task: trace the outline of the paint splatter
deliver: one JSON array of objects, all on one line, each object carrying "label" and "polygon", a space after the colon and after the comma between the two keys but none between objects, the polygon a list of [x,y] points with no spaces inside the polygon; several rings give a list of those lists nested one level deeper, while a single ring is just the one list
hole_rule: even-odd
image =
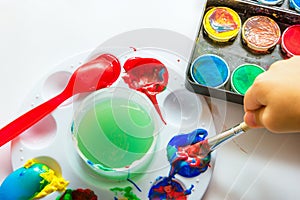
[{"label": "paint splatter", "polygon": [[187,199],[187,195],[191,194],[191,190],[192,190],[194,186],[192,185],[189,189],[185,189],[183,185],[177,180],[173,178],[167,177],[159,177],[155,182],[151,188],[148,194],[148,198],[151,200],[162,200],[160,199],[169,200],[185,200]]},{"label": "paint splatter", "polygon": [[75,190],[69,189],[68,189],[60,196],[55,199],[57,200],[97,200],[97,197],[93,191],[89,189],[84,189],[80,188]]},{"label": "paint splatter", "polygon": [[185,134],[180,134],[172,138],[169,142],[167,148],[167,154],[168,160],[171,165],[171,169],[169,175],[171,178],[176,174],[186,177],[193,177],[197,176],[206,171],[209,166],[210,161],[211,157],[208,145],[205,139],[208,134],[206,130],[202,129],[197,129],[191,133]]},{"label": "paint splatter", "polygon": [[115,195],[114,200],[140,200],[140,198],[138,198],[132,191],[132,189],[129,185],[128,187],[122,188],[117,187],[110,189],[110,190],[115,193],[113,194]]},{"label": "paint splatter", "polygon": [[156,95],[161,92],[165,90],[168,83],[168,77],[169,79],[168,71],[164,64],[158,60],[153,58],[133,57],[129,59],[124,63],[124,68],[127,74],[123,76],[124,81],[128,84],[130,88],[134,89],[143,93],[147,95],[147,96],[151,101],[155,107],[163,122],[166,124],[165,120],[163,119],[162,114],[157,102]]}]

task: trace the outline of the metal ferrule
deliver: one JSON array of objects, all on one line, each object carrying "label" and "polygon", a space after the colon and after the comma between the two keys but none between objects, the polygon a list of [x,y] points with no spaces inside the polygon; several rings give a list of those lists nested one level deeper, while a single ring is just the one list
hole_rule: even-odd
[{"label": "metal ferrule", "polygon": [[238,125],[230,129],[225,131],[220,134],[217,134],[217,135],[210,138],[208,138],[208,144],[210,147],[210,151],[212,151],[221,146],[227,142],[240,135],[246,132],[249,128],[246,124],[247,123],[243,122]]}]

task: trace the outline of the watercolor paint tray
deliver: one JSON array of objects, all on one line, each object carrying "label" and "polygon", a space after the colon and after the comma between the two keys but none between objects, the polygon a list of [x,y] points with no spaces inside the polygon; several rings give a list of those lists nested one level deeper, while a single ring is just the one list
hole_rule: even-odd
[{"label": "watercolor paint tray", "polygon": [[[48,116],[29,129],[17,138],[12,141],[12,148],[11,159],[14,171],[19,168],[28,160],[33,158],[47,165],[56,171],[61,172],[62,176],[70,182],[68,188],[73,189],[84,188],[88,188],[94,191],[99,199],[122,199],[124,194],[116,194],[109,189],[114,188],[122,188],[131,187],[134,194],[140,199],[148,199],[148,193],[152,185],[159,176],[167,176],[170,169],[170,164],[167,159],[166,152],[166,147],[168,142],[174,136],[180,133],[187,133],[198,128],[205,128],[209,133],[208,137],[212,136],[216,134],[215,126],[208,105],[203,97],[187,90],[184,85],[185,73],[187,63],[177,55],[161,49],[149,48],[139,49],[127,48],[117,55],[112,51],[107,52],[116,55],[122,65],[128,58],[137,56],[156,58],[166,65],[169,72],[169,82],[166,90],[157,95],[158,103],[161,108],[167,124],[163,129],[158,138],[157,150],[145,174],[132,178],[133,183],[128,181],[115,181],[106,179],[100,176],[90,169],[79,156],[75,149],[71,134],[71,128],[72,118],[76,105],[81,102],[84,96],[78,96],[68,100]],[[61,92],[65,86],[72,72],[92,56],[88,52],[69,58],[64,62],[55,67],[55,69],[42,79],[27,97],[22,106],[22,111],[26,111]],[[203,196],[209,184],[215,163],[215,153],[212,153],[211,164],[207,171],[194,178],[186,178],[176,175],[176,179],[187,189],[193,184],[192,192],[186,199],[198,199]],[[123,70],[120,77],[111,87],[123,87],[122,78]],[[55,192],[42,199],[54,199],[60,194]],[[179,58],[183,62],[178,63]]]},{"label": "watercolor paint tray", "polygon": [[196,83],[191,76],[190,71],[191,63],[199,56],[205,54],[214,54],[223,58],[228,64],[231,73],[236,68],[240,65],[246,63],[250,63],[258,65],[267,70],[270,65],[275,61],[285,59],[285,56],[282,52],[278,43],[272,52],[267,54],[255,54],[250,51],[242,44],[241,31],[237,35],[236,39],[232,42],[224,44],[214,42],[203,33],[203,18],[206,12],[213,7],[222,6],[230,8],[238,13],[241,19],[242,24],[250,17],[260,15],[268,16],[274,20],[280,26],[281,33],[288,27],[296,24],[300,24],[300,13],[288,8],[288,0],[285,0],[283,4],[279,6],[268,6],[260,4],[256,1],[228,0],[207,0],[201,21],[198,28],[198,33],[195,39],[193,52],[190,57],[189,65],[186,72],[186,88],[193,92],[220,99],[240,104],[243,104],[243,95],[233,92],[231,89],[230,79],[223,87],[219,88],[209,87]]}]

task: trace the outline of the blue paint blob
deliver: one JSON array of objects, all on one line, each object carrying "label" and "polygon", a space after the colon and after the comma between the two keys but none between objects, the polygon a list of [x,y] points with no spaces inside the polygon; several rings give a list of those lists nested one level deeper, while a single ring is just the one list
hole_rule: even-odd
[{"label": "blue paint blob", "polygon": [[0,199],[3,200],[19,200],[30,199],[33,197],[45,187],[48,183],[39,175],[46,172],[50,169],[46,165],[40,164],[36,163],[38,164],[34,164],[28,168],[22,167],[18,169],[13,172],[8,176],[6,178],[3,182],[0,188]]},{"label": "blue paint blob", "polygon": [[216,55],[210,54],[204,54],[206,55],[202,55],[195,59],[191,66],[190,71],[191,76],[193,80],[197,83],[205,86],[218,88],[223,86],[228,80],[229,79],[230,73],[228,66],[225,60],[220,57]]},{"label": "blue paint blob", "polygon": [[152,186],[148,194],[148,198],[151,200],[165,199],[176,200],[176,199],[185,200],[187,199],[187,195],[191,194],[191,190],[192,190],[194,186],[192,184],[189,189],[185,189],[183,185],[177,180],[173,178],[167,177],[159,177]]},{"label": "blue paint blob", "polygon": [[300,0],[290,0],[289,3],[290,8],[291,8],[299,12],[300,12]]},{"label": "blue paint blob", "polygon": [[[196,130],[190,133],[186,134],[180,134],[176,136],[173,137],[169,142],[167,146],[167,156],[168,160],[171,164],[171,168],[169,176],[172,177],[176,174],[178,174],[184,177],[193,177],[197,176],[206,171],[209,165],[211,158],[210,152],[206,157],[205,157],[201,159],[200,163],[198,158],[189,157],[187,160],[182,160],[177,158],[179,158],[178,154],[178,150],[180,147],[184,147],[189,146],[202,141],[206,138],[208,134],[206,130],[202,129],[196,129]],[[195,163],[199,163],[200,164],[198,165]]]}]

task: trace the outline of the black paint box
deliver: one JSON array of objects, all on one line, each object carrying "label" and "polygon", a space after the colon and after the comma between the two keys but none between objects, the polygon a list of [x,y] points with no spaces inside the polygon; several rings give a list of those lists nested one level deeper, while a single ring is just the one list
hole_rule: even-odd
[{"label": "black paint box", "polygon": [[[273,6],[263,5],[255,1],[247,0],[207,0],[204,12],[195,41],[194,48],[190,58],[186,73],[186,80],[185,85],[187,89],[193,92],[204,95],[240,104],[243,104],[244,95],[232,91],[230,78],[224,86],[217,88],[212,87],[201,84],[195,81],[191,74],[191,66],[195,59],[205,54],[211,54],[216,55],[224,59],[228,65],[231,75],[237,67],[246,63],[257,65],[267,70],[272,63],[276,61],[285,59],[287,57],[280,47],[280,41],[268,51],[263,53],[255,52],[250,49],[242,38],[242,31],[240,31],[235,39],[227,42],[222,42],[214,41],[208,36],[206,31],[204,31],[203,24],[204,17],[207,12],[213,8],[218,7],[225,7],[234,10],[239,16],[243,25],[246,20],[254,16],[265,16],[270,18],[276,22],[279,27],[281,33],[283,33],[286,28],[296,24],[300,24],[300,14],[289,8],[289,4],[288,0],[285,0],[283,4]],[[212,24],[217,28],[218,24]]]}]

